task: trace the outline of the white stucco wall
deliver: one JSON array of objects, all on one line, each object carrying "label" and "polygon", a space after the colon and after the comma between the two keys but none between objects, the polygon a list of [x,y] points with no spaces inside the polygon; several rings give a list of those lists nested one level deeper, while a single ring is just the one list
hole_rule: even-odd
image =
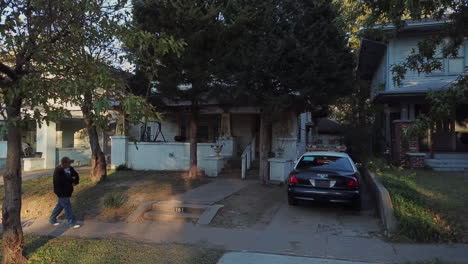
[{"label": "white stucco wall", "polygon": [[7,152],[7,141],[0,141],[0,158],[6,158]]},{"label": "white stucco wall", "polygon": [[60,162],[61,158],[65,157],[65,156],[70,158],[70,159],[74,160],[73,166],[85,166],[90,165],[91,153],[91,149],[89,148],[78,149],[74,148],[60,148],[62,149],[57,149],[57,155],[56,157],[57,163]]},{"label": "white stucco wall", "polygon": [[[127,143],[128,150],[127,159],[127,167],[137,170],[157,170],[180,171],[189,169],[190,143],[170,142],[163,143],[147,142],[140,142],[136,144],[132,142]],[[210,143],[199,143],[197,148],[198,162],[199,169],[208,169],[207,158],[215,155]],[[113,166],[117,166],[124,163],[120,160],[111,157]],[[112,152],[117,155],[122,153],[116,153]],[[118,161],[121,164],[117,164]]]},{"label": "white stucco wall", "polygon": [[272,130],[272,151],[276,153],[279,147],[284,148],[283,158],[290,160],[296,160],[297,156],[299,155],[298,148],[297,131],[298,133],[298,120],[297,116],[292,113],[286,113],[281,116],[273,123]]}]

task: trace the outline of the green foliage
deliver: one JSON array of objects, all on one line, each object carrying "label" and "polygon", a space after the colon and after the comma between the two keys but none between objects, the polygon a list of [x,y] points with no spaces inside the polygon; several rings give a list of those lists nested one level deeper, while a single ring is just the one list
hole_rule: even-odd
[{"label": "green foliage", "polygon": [[125,195],[122,193],[112,192],[114,193],[108,193],[104,195],[103,200],[103,204],[104,208],[111,209],[119,208],[123,206],[126,201],[127,200]]},{"label": "green foliage", "polygon": [[416,119],[414,125],[404,130],[405,135],[409,137],[426,135],[427,131],[435,126],[439,122],[455,120],[457,108],[467,103],[468,101],[468,76],[461,76],[454,85],[447,89],[434,91],[429,92],[427,98],[431,106],[429,114],[422,115]]},{"label": "green foliage", "polygon": [[[152,59],[151,53],[155,53],[153,48],[140,45],[133,45],[141,52],[136,54],[137,70],[143,72],[148,82],[146,87],[132,87],[132,91],[139,91],[138,95],[152,96],[156,95],[174,101],[185,100],[196,104],[206,99],[206,94],[217,84],[214,75],[217,69],[218,55],[221,48],[219,38],[223,31],[221,14],[222,2],[214,0],[205,0],[201,3],[188,0],[174,1],[159,0],[155,1],[134,1],[134,8],[135,26],[153,36],[171,36],[167,44],[177,44],[175,49],[166,49],[163,55],[156,60],[148,60],[145,54],[149,54]],[[152,73],[157,72],[157,76]]]},{"label": "green foliage", "polygon": [[225,78],[234,85],[227,87],[224,94],[230,97],[239,98],[240,103],[262,106],[266,112],[282,111],[293,108],[299,111],[319,105],[325,106],[339,97],[350,93],[351,88],[350,83],[352,77],[353,57],[347,45],[345,33],[339,26],[337,6],[327,1],[280,1],[274,0],[249,2],[247,6],[241,0],[233,1],[224,14],[229,31],[226,36],[225,47],[231,52],[225,56],[226,60],[222,66],[231,74]]},{"label": "green foliage", "polygon": [[132,169],[128,168],[125,164],[121,164],[116,167],[116,171],[127,171]]}]

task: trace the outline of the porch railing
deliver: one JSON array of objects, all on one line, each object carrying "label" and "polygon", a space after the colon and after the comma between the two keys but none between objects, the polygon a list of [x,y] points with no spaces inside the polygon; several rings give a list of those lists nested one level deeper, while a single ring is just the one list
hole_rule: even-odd
[{"label": "porch railing", "polygon": [[242,153],[241,158],[241,172],[242,170],[241,177],[243,179],[247,178],[246,177],[247,170],[251,169],[252,163],[255,159],[255,150],[256,140],[254,137],[253,140],[247,145]]}]

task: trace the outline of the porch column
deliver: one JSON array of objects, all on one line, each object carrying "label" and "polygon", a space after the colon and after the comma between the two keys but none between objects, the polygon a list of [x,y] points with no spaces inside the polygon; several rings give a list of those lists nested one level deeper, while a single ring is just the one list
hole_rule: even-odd
[{"label": "porch column", "polygon": [[400,110],[401,108],[400,116],[400,120],[409,120],[409,113],[408,108],[409,110],[409,105],[407,104],[402,104]]},{"label": "porch column", "polygon": [[390,114],[390,110],[387,105],[385,108],[385,136],[386,142],[388,145],[389,147],[391,140],[391,129]]},{"label": "porch column", "polygon": [[118,167],[119,165],[123,165],[128,166],[127,162],[128,152],[128,137],[124,136],[112,136],[111,139],[111,168],[114,169]]},{"label": "porch column", "polygon": [[229,113],[221,113],[221,127],[220,136],[223,138],[230,138],[232,137],[231,128],[231,114]]},{"label": "porch column", "polygon": [[47,123],[43,121],[40,127],[38,123],[36,136],[37,142],[37,152],[42,152],[42,157],[44,160],[44,168],[46,169],[55,168],[57,164],[56,157],[56,142],[57,138],[56,123],[52,122]]}]

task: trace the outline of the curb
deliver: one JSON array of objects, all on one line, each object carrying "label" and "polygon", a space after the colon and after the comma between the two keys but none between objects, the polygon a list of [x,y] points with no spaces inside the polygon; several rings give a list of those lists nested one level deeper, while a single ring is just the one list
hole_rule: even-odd
[{"label": "curb", "polygon": [[363,170],[363,175],[366,180],[371,188],[372,193],[377,202],[379,216],[383,224],[385,233],[387,236],[391,233],[395,232],[397,229],[397,221],[394,214],[394,210],[390,195],[388,191],[380,181],[376,178],[375,174],[366,169]]}]

